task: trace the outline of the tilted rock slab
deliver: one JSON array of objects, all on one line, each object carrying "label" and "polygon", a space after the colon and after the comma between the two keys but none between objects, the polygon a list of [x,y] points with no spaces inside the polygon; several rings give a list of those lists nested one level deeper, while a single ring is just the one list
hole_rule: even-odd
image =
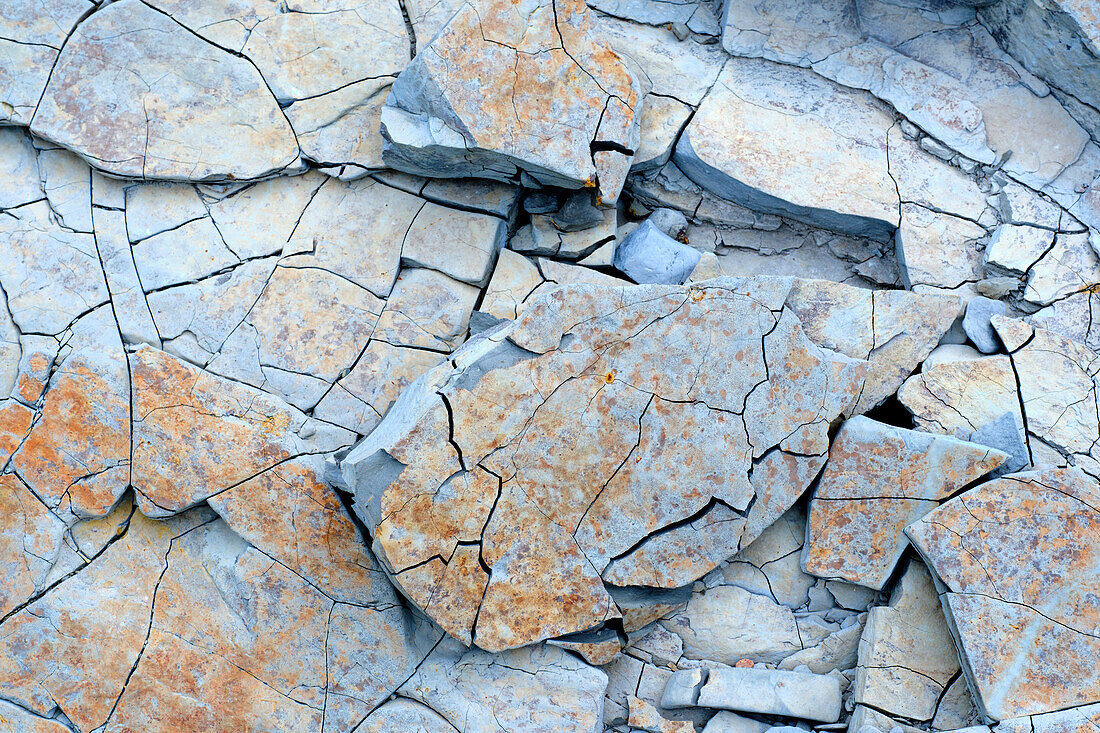
[{"label": "tilted rock slab", "polygon": [[691,286],[602,287],[582,284],[551,290],[530,300],[518,319],[466,344],[445,363],[410,386],[377,429],[345,458],[339,479],[355,492],[355,510],[372,531],[377,552],[407,596],[454,637],[493,652],[595,627],[621,615],[604,585],[672,588],[690,583],[747,544],[791,506],[820,468],[828,443],[827,428],[858,398],[871,365],[814,345],[786,303],[793,279],[718,279]]},{"label": "tilted rock slab", "polygon": [[1042,4],[1015,0],[1007,0],[981,8],[980,16],[1001,46],[1033,73],[1047,81],[1063,95],[1076,97],[1078,101],[1095,107],[1100,100],[1100,15],[1094,4],[1083,0],[1056,0]]},{"label": "tilted rock slab", "polygon": [[944,609],[955,635],[963,666],[983,712],[994,720],[1055,711],[1100,701],[1100,599],[1096,592],[1100,573],[1100,489],[1095,480],[1076,469],[1052,469],[1018,474],[986,483],[952,500],[909,527],[905,532],[938,577]]},{"label": "tilted rock slab", "polygon": [[688,177],[712,193],[758,211],[785,216],[843,233],[888,241],[900,223],[898,190],[888,170],[887,132],[895,120],[867,94],[842,88],[809,71],[756,60],[730,60],[679,141],[673,159]]},{"label": "tilted rock slab", "polygon": [[920,558],[911,558],[894,588],[888,605],[871,607],[859,644],[858,663],[851,691],[855,703],[910,720],[926,721],[932,719],[947,687],[960,671],[959,659],[930,574]]},{"label": "tilted rock slab", "polygon": [[860,416],[846,422],[830,446],[829,457],[810,506],[807,540],[803,553],[805,571],[821,577],[839,578],[880,591],[890,578],[906,545],[903,529],[966,484],[992,471],[1009,458],[1006,453],[950,437],[894,427]]},{"label": "tilted rock slab", "polygon": [[96,167],[121,176],[166,179],[249,179],[300,168],[298,145],[290,125],[258,70],[250,62],[201,39],[169,17],[137,0],[123,0],[98,11],[76,28],[61,52],[30,125],[34,133],[72,149]]},{"label": "tilted rock slab", "polygon": [[524,171],[540,183],[570,188],[593,187],[604,201],[612,204],[617,198],[639,142],[638,121],[642,91],[622,59],[609,46],[593,24],[583,2],[576,0],[524,0],[517,4],[501,0],[465,4],[398,77],[382,111],[383,158],[389,167],[434,177],[472,176],[511,180]]}]

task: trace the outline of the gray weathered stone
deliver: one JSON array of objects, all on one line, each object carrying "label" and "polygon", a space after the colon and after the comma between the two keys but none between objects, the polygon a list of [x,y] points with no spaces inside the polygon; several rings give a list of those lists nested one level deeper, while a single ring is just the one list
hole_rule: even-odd
[{"label": "gray weathered stone", "polygon": [[[821,465],[828,423],[851,403],[860,389],[866,364],[815,347],[783,307],[791,280],[714,281],[684,288],[655,285],[631,288],[579,285],[548,289],[528,302],[517,321],[470,343],[407,390],[380,426],[343,461],[343,482],[358,494],[356,506],[400,587],[453,635],[493,651],[591,628],[619,615],[604,585],[629,577],[652,587],[673,588],[710,570],[725,556],[732,555],[787,510]],[[700,545],[679,529],[712,502],[711,486],[721,486],[721,507],[739,516],[719,525],[728,531]],[[579,451],[576,461],[545,462],[544,442],[560,447],[564,439]],[[736,369],[685,368],[681,360],[716,359],[739,365]],[[714,317],[728,334],[710,345],[694,340],[707,334]],[[567,590],[576,601],[561,607],[543,596]],[[796,395],[808,388],[830,396],[804,401]],[[735,420],[712,411],[731,404],[740,412]],[[693,477],[669,483],[669,474],[687,467]],[[791,401],[800,406],[793,415],[775,407]],[[706,458],[684,460],[707,445]],[[793,651],[801,649],[792,620]],[[529,548],[542,546],[535,566]],[[554,517],[575,529],[564,534]],[[745,472],[754,455],[762,461]],[[605,353],[605,344],[626,342]],[[658,367],[671,358],[679,367]],[[472,557],[451,557],[458,548]],[[779,319],[764,303],[780,309]]]},{"label": "gray weathered stone", "polygon": [[682,284],[693,271],[700,258],[699,251],[677,241],[662,231],[651,221],[646,221],[625,237],[616,247],[613,265],[637,283]]},{"label": "gray weathered stone", "polygon": [[1100,640],[1100,602],[1093,590],[1098,556],[1098,494],[1096,480],[1075,468],[1020,473],[984,484],[946,503],[907,529],[908,536],[937,576],[942,600],[969,680],[983,714],[994,720],[1045,713],[1097,702],[1100,697],[1100,678],[1095,662]]},{"label": "gray weathered stone", "polygon": [[699,695],[698,705],[708,707],[797,718],[828,723],[839,721],[841,710],[841,687],[837,678],[830,676],[755,668],[724,668],[710,669]]},{"label": "gray weathered stone", "polygon": [[[258,178],[299,166],[299,150],[293,131],[258,71],[251,64],[197,37],[165,15],[136,0],[122,0],[95,13],[75,30],[59,57],[31,123],[32,132],[76,151],[97,168],[123,176],[164,179],[241,179]],[[102,73],[106,59],[114,59],[123,66],[109,76]],[[110,119],[110,124],[87,125],[88,117]],[[172,84],[156,84],[156,80],[171,75]]]},{"label": "gray weathered stone", "polygon": [[1027,445],[1023,437],[1023,430],[1012,413],[1006,412],[1004,415],[980,427],[969,435],[969,441],[986,445],[1008,454],[1009,458],[1005,463],[993,471],[989,476],[994,477],[1024,469],[1030,464],[1030,457]]},{"label": "gray weathered stone", "polygon": [[995,315],[1005,316],[1006,310],[1005,303],[980,296],[968,301],[962,325],[970,341],[984,354],[992,354],[999,350],[1000,344],[989,320]]}]

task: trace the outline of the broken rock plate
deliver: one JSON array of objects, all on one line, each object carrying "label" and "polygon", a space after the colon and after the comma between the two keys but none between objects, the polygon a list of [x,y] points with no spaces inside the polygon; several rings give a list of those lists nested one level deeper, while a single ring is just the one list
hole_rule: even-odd
[{"label": "broken rock plate", "polygon": [[960,650],[964,670],[986,716],[995,720],[1045,713],[1100,701],[1100,598],[1096,592],[1100,570],[1100,486],[1077,468],[1021,473],[986,483],[953,499],[905,530],[939,579],[942,602]]},{"label": "broken rock plate", "polygon": [[820,468],[828,446],[827,429],[860,396],[870,365],[813,344],[787,302],[793,279],[717,279],[690,286],[605,287],[580,284],[547,291],[531,299],[517,320],[481,335],[409,387],[375,431],[342,462],[340,480],[355,493],[355,510],[372,531],[377,552],[404,593],[454,637],[492,652],[597,627],[621,615],[606,586],[678,587],[690,583],[739,550],[791,506]]}]

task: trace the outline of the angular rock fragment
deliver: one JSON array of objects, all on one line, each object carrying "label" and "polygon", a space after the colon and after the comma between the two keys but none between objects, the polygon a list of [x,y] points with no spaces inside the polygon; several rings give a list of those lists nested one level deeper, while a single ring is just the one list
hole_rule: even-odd
[{"label": "angular rock fragment", "polygon": [[59,224],[66,229],[81,232],[92,232],[91,187],[91,170],[85,162],[68,150],[56,149],[41,150],[38,156],[38,167],[42,180],[42,187],[48,201],[50,208]]},{"label": "angular rock fragment", "polygon": [[7,580],[0,590],[0,618],[44,588],[46,577],[59,551],[65,526],[63,522],[43,505],[15,474],[2,474],[0,479],[0,568]]},{"label": "angular rock fragment", "polygon": [[999,418],[981,427],[969,435],[970,442],[988,446],[1009,455],[1009,459],[989,475],[995,477],[1008,473],[1014,473],[1030,465],[1030,454],[1021,429],[1012,413],[1006,413]]},{"label": "angular rock fragment", "polygon": [[69,232],[52,221],[47,201],[37,201],[8,211],[0,219],[0,236],[4,237],[5,245],[0,255],[0,281],[7,298],[8,308],[16,325],[24,332],[55,335],[66,329],[81,315],[106,302],[109,294],[98,258],[94,236],[86,233]]},{"label": "angular rock fragment", "polygon": [[1012,367],[1019,382],[1019,391],[1028,433],[1073,459],[1086,471],[1095,476],[1100,473],[1100,450],[1097,446],[1097,437],[1100,433],[1100,414],[1097,410],[1097,372],[1100,357],[1088,347],[1046,330],[1029,326],[1021,321],[1000,316],[993,316],[993,326],[1010,351]]},{"label": "angular rock fragment", "polygon": [[907,529],[907,535],[933,569],[939,581],[943,603],[972,688],[978,693],[980,710],[994,720],[1043,713],[1100,701],[1100,681],[1094,661],[1100,651],[1099,614],[1095,588],[1100,521],[1097,510],[1100,500],[1096,482],[1076,469],[1049,469],[1045,471],[1017,474],[982,485],[948,502]]},{"label": "angular rock fragment", "polygon": [[653,222],[647,220],[625,237],[616,247],[613,264],[636,283],[683,284],[698,263],[700,256],[699,251],[677,241],[657,228]]},{"label": "angular rock fragment", "polygon": [[[190,180],[258,178],[297,166],[299,152],[293,131],[258,71],[247,61],[199,38],[164,14],[136,0],[126,0],[101,9],[75,29],[59,57],[30,125],[34,133],[71,149],[102,170],[129,177]],[[88,119],[110,120],[108,124],[88,124]],[[161,83],[169,76],[173,83]]]},{"label": "angular rock fragment", "polygon": [[1039,305],[1047,305],[1072,294],[1086,291],[1100,284],[1100,258],[1090,244],[1088,235],[1084,233],[1059,233],[1054,236],[1053,245],[1041,253],[1041,257],[1030,266],[1024,296],[1028,300]]},{"label": "angular rock fragment", "polygon": [[889,605],[871,608],[863,635],[860,640],[858,666],[853,687],[853,698],[856,703],[902,718],[920,721],[931,720],[949,683],[959,671],[959,661],[952,642],[951,635],[928,571],[919,560],[911,560],[893,592]]},{"label": "angular rock fragment", "polygon": [[159,580],[163,577],[172,540],[196,524],[209,519],[209,510],[201,510],[169,522],[155,522],[136,515],[123,536],[87,567],[6,619],[0,627],[0,681],[6,697],[44,716],[58,705],[80,729],[90,730],[106,723],[135,663],[141,658]]},{"label": "angular rock fragment", "polygon": [[764,663],[776,663],[801,650],[801,641],[795,617],[791,610],[766,598],[734,585],[717,587],[695,595],[684,611],[662,623],[683,638],[685,656],[695,659],[704,659],[731,665],[745,658]]},{"label": "angular rock fragment", "polygon": [[487,283],[496,254],[503,246],[508,225],[495,216],[466,212],[448,208],[430,202],[422,205],[405,234],[400,253],[403,261],[411,265],[435,269],[458,280],[480,286]]},{"label": "angular rock fragment", "polygon": [[608,46],[580,0],[526,0],[521,9],[497,0],[488,0],[477,5],[463,4],[441,33],[432,38],[397,79],[382,111],[383,158],[392,168],[439,177],[477,176],[509,180],[518,178],[520,170],[545,185],[593,189],[604,202],[615,202],[638,143],[637,120],[642,94],[626,65]]},{"label": "angular rock fragment", "polygon": [[968,338],[978,349],[983,354],[995,353],[1000,346],[990,320],[994,315],[1004,316],[1006,312],[1005,303],[980,296],[970,300],[967,304],[962,326]]},{"label": "angular rock fragment", "polygon": [[921,292],[956,289],[981,278],[981,250],[976,240],[986,235],[985,229],[972,222],[958,217],[942,214],[917,205],[905,203],[901,207],[901,223],[896,235],[896,252],[903,283],[907,288]]},{"label": "angular rock fragment", "polygon": [[121,337],[127,343],[147,343],[157,348],[161,347],[161,340],[143,289],[143,283],[137,270],[131,245],[127,238],[125,217],[122,212],[96,207],[93,211],[93,219],[96,230],[96,246],[106,280]]},{"label": "angular rock fragment", "polygon": [[95,6],[86,0],[49,0],[43,3],[24,0],[13,0],[0,9],[0,124],[28,125],[39,102],[60,49],[65,43],[70,32]]},{"label": "angular rock fragment", "polygon": [[[130,480],[131,442],[131,407],[128,395],[130,380],[125,354],[110,307],[103,305],[77,321],[59,365],[51,370],[44,399],[36,410],[36,420],[12,457],[11,465],[36,494],[52,508],[86,517],[106,515],[120,499]],[[8,413],[0,419],[22,421],[18,413]]]},{"label": "angular rock fragment", "polygon": [[913,416],[918,428],[937,433],[953,435],[961,439],[967,437],[974,431],[1009,412],[1020,426],[1024,424],[1012,361],[1006,356],[992,356],[983,358],[945,361],[922,368],[921,373],[908,378],[897,392],[898,399]]},{"label": "angular rock fragment", "polygon": [[[697,706],[783,716],[830,723],[839,719],[841,712],[841,687],[836,677],[774,670],[763,668],[729,668],[706,669],[705,679],[698,693]],[[685,671],[673,673],[678,675],[693,673]]]},{"label": "angular rock fragment", "polygon": [[419,376],[446,360],[446,353],[394,346],[378,340],[370,342],[348,374],[337,380],[313,410],[314,417],[327,421],[364,435],[374,428],[400,393]]},{"label": "angular rock fragment", "polygon": [[906,545],[902,530],[956,491],[1001,465],[1010,456],[997,450],[953,438],[888,426],[862,416],[846,421],[830,447],[829,458],[811,501],[803,565],[807,572],[824,577],[839,578],[880,591],[892,575]]},{"label": "angular rock fragment", "polygon": [[917,294],[901,291],[871,291],[842,284],[816,280],[796,279],[788,302],[814,342],[854,358],[870,360],[872,369],[854,412],[864,412],[896,392],[913,370],[933,350],[961,313],[962,303],[954,296],[935,294]]},{"label": "angular rock fragment", "polygon": [[[363,588],[364,595],[349,603],[333,600],[291,569],[234,534],[223,521],[215,521],[177,539],[166,554],[167,568],[156,587],[155,605],[148,624],[148,642],[118,701],[112,722],[125,731],[161,726],[228,731],[251,727],[349,730],[407,678],[438,638],[438,633],[422,627],[402,608],[393,604],[392,589],[384,585]],[[195,614],[211,620],[209,624],[194,624]],[[298,508],[309,513],[308,502]]]},{"label": "angular rock fragment", "polygon": [[[825,430],[859,393],[867,365],[817,347],[803,335],[795,317],[782,307],[791,280],[718,281],[685,288],[650,286],[628,289],[575,286],[550,290],[529,302],[516,324],[476,340],[454,354],[450,363],[424,376],[405,393],[382,424],[342,462],[343,482],[355,491],[357,511],[373,532],[377,549],[405,593],[454,636],[493,651],[595,627],[619,614],[604,586],[632,563],[637,569],[620,578],[647,577],[643,584],[671,589],[716,565],[718,554],[706,549],[697,560],[685,561],[675,531],[711,505],[732,513],[720,542],[727,556],[735,553],[789,507],[813,476],[798,467],[825,453]],[[464,562],[457,549],[480,547],[481,564]],[[750,470],[753,457],[766,457],[761,468]]]},{"label": "angular rock fragment", "polygon": [[612,629],[603,629],[597,632],[576,634],[547,641],[548,645],[556,646],[576,653],[587,662],[595,666],[603,666],[613,661],[622,650],[623,645],[617,632]]},{"label": "angular rock fragment", "polygon": [[691,179],[714,194],[759,211],[785,216],[835,231],[887,242],[899,225],[899,197],[887,166],[887,132],[894,121],[864,93],[848,91],[810,72],[760,61],[730,60],[678,143],[673,160]]}]

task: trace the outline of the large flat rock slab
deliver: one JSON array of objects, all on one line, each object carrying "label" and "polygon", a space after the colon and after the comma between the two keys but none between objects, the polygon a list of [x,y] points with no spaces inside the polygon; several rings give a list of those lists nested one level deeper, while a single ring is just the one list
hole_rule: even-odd
[{"label": "large flat rock slab", "polygon": [[1100,564],[1100,491],[1095,480],[1076,469],[1052,469],[1015,475],[984,484],[948,502],[907,529],[908,536],[940,580],[944,608],[952,625],[968,677],[985,714],[995,720],[1055,711],[1100,701],[1100,677],[1095,662],[1100,650],[1100,605],[1095,590]]},{"label": "large flat rock slab", "polygon": [[887,133],[895,119],[869,95],[841,87],[809,71],[756,60],[730,60],[679,141],[673,159],[690,178],[714,194],[759,211],[781,215],[840,232],[887,241],[899,225],[899,196],[887,164]]},{"label": "large flat rock slab", "polygon": [[36,134],[72,149],[100,169],[122,176],[162,179],[246,179],[262,177],[299,166],[299,150],[294,133],[259,72],[251,63],[199,38],[166,15],[136,0],[125,0],[97,11],[75,30],[59,56],[30,126]]},{"label": "large flat rock slab", "polygon": [[1009,455],[993,449],[948,437],[894,427],[860,416],[846,421],[830,447],[829,457],[810,504],[808,540],[804,550],[804,570],[818,576],[838,578],[881,591],[891,576],[907,544],[902,530],[956,491],[1001,465]]},{"label": "large flat rock slab", "polygon": [[382,111],[383,158],[390,167],[436,177],[477,176],[509,180],[518,178],[521,169],[540,183],[573,188],[591,188],[609,204],[617,199],[638,142],[638,120],[642,91],[622,59],[609,47],[582,3],[575,0],[525,0],[519,4],[495,0],[465,4],[398,77]]},{"label": "large flat rock slab", "polygon": [[691,286],[606,287],[579,285],[550,290],[529,300],[518,320],[471,342],[407,389],[377,429],[342,462],[342,480],[356,495],[356,510],[373,533],[376,549],[404,592],[453,636],[492,651],[588,629],[621,615],[604,585],[672,588],[692,582],[749,542],[789,508],[820,467],[829,425],[856,401],[870,366],[812,343],[786,302],[793,280],[778,279],[717,280]]}]

